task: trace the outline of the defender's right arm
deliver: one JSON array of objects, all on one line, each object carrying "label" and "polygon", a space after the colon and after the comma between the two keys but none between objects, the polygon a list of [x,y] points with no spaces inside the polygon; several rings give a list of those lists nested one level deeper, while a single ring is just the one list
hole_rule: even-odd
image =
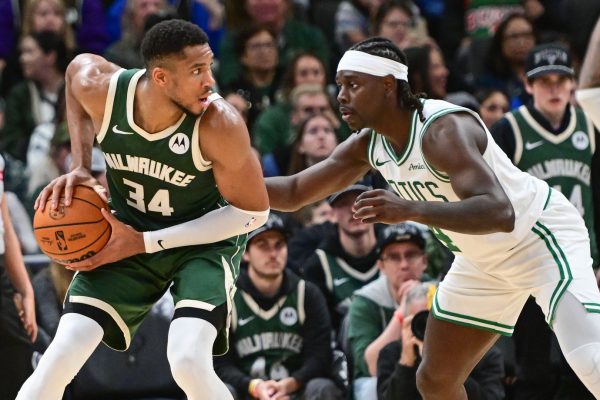
[{"label": "defender's right arm", "polygon": [[71,143],[72,157],[71,172],[56,178],[45,187],[35,201],[34,207],[43,209],[48,198],[52,199],[51,208],[56,208],[63,190],[65,194],[65,204],[69,206],[74,185],[82,184],[97,188],[99,184],[97,180],[91,176],[91,152],[96,132],[98,132],[102,124],[109,83],[112,75],[121,68],[99,56],[90,54],[80,54],[69,65],[66,72],[66,93],[66,114]]},{"label": "defender's right arm", "polygon": [[294,175],[274,177],[265,179],[271,209],[285,211],[294,211],[306,205],[320,200],[331,194],[346,188],[360,179],[371,169],[367,156],[367,152],[370,135],[370,130],[364,130],[358,134],[353,135],[337,146],[333,153],[326,159]]}]

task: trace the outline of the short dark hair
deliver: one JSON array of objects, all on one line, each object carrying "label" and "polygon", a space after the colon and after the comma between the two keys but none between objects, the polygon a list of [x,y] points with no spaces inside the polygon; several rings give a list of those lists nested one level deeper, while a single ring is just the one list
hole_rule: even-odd
[{"label": "short dark hair", "polygon": [[141,46],[141,52],[145,66],[148,67],[151,62],[168,56],[180,53],[185,47],[206,44],[208,43],[208,38],[205,32],[198,26],[189,22],[179,19],[171,19],[159,23],[150,28],[143,38]]},{"label": "short dark hair", "polygon": [[378,9],[373,19],[372,24],[372,30],[375,34],[379,34],[383,21],[391,11],[395,10],[399,10],[403,12],[410,17],[411,21],[411,25],[414,25],[414,13],[409,4],[402,1],[385,1]]},{"label": "short dark hair", "polygon": [[268,26],[261,24],[256,23],[252,23],[248,25],[241,28],[235,36],[234,45],[234,50],[238,58],[241,58],[244,54],[246,50],[246,46],[248,41],[259,33],[267,32],[275,42],[277,36]]},{"label": "short dark hair", "polygon": [[[391,40],[380,37],[372,37],[351,46],[349,50],[361,51],[373,55],[389,59],[407,65],[407,58],[403,51],[398,48]],[[417,112],[421,121],[425,120],[423,113],[423,104],[419,98],[424,96],[421,94],[416,95],[412,93],[409,83],[406,81],[397,79],[398,95],[398,100],[401,106],[406,108],[413,109]]]},{"label": "short dark hair", "polygon": [[65,72],[67,66],[70,61],[65,42],[63,37],[53,31],[43,30],[45,31],[33,32],[28,35],[30,37],[36,42],[44,54],[48,54],[54,52],[56,55],[56,66],[59,71]]}]

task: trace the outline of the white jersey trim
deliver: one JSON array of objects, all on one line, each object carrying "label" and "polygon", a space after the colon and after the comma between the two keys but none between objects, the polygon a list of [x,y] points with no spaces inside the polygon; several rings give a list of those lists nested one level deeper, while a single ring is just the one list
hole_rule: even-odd
[{"label": "white jersey trim", "polygon": [[98,143],[102,142],[109,128],[114,102],[114,98],[116,91],[118,80],[121,73],[125,71],[124,69],[120,69],[111,76],[111,78],[109,82],[109,86],[106,100],[105,105],[103,118],[101,126],[99,131],[96,136]]},{"label": "white jersey trim", "polygon": [[263,310],[254,300],[249,294],[242,290],[241,293],[243,299],[247,305],[255,315],[266,321],[274,317],[280,310],[280,309],[287,299],[287,296],[284,296],[277,301],[269,310]]},{"label": "white jersey trim", "polygon": [[139,80],[147,70],[143,69],[135,73],[129,83],[126,98],[126,110],[128,125],[138,134],[148,141],[157,141],[165,138],[176,132],[179,127],[186,117],[185,113],[182,114],[178,121],[174,124],[159,132],[153,133],[149,133],[136,124],[134,118],[134,109],[135,91]]},{"label": "white jersey trim", "polygon": [[529,112],[525,105],[518,108],[522,115],[525,120],[538,134],[551,143],[555,144],[559,144],[568,139],[572,134],[576,126],[576,113],[574,108],[570,105],[570,120],[568,125],[562,133],[556,135],[550,132],[540,125],[533,117]]},{"label": "white jersey trim", "polygon": [[[96,298],[85,296],[69,296],[69,301],[72,303],[77,303],[89,305],[99,309],[105,312],[110,315],[121,331],[123,335],[125,343],[125,350],[128,349],[130,345],[131,339],[131,335],[129,329],[127,325],[115,308],[114,308],[108,303]],[[114,349],[120,351],[124,351],[124,350]]]},{"label": "white jersey trim", "polygon": [[[200,140],[199,125],[202,117],[206,109],[197,119],[194,128],[192,138],[192,142],[198,144],[192,147],[192,155],[193,161],[196,167],[200,171],[206,171],[212,168],[212,161],[207,160],[203,157],[201,148],[200,147]],[[209,106],[214,101],[218,100],[223,98],[217,93],[212,93],[208,98]]]}]

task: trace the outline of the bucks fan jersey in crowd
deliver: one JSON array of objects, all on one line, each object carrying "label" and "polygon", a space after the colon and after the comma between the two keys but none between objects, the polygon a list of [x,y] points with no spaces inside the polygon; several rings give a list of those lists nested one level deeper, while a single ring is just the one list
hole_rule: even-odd
[{"label": "bucks fan jersey in crowd", "polygon": [[280,298],[269,310],[263,310],[248,293],[241,289],[235,294],[230,343],[237,354],[238,361],[237,366],[247,375],[254,378],[279,380],[288,377],[302,366],[302,359],[301,354],[303,347],[302,327],[305,320],[304,304],[305,294],[305,280],[297,280],[296,288]]},{"label": "bucks fan jersey in crowd", "polygon": [[[97,137],[105,157],[107,168],[107,178],[111,195],[111,206],[117,213],[120,220],[131,225],[138,231],[156,230],[199,217],[225,203],[217,189],[211,167],[211,163],[203,158],[199,146],[198,117],[185,114],[173,125],[160,132],[150,134],[137,125],[134,120],[134,97],[136,85],[146,70],[122,70],[114,74],[110,82],[103,123]],[[209,96],[209,101],[213,101],[221,97],[216,94]]]},{"label": "bucks fan jersey in crowd", "polygon": [[458,112],[469,113],[474,116],[485,130],[487,137],[487,146],[483,155],[484,160],[496,176],[513,207],[515,214],[515,229],[509,233],[500,232],[482,235],[474,235],[459,233],[431,226],[432,231],[441,242],[454,253],[472,261],[485,262],[493,262],[506,257],[505,252],[512,248],[530,232],[531,228],[540,216],[549,195],[549,189],[546,183],[516,168],[497,145],[477,114],[465,108],[440,100],[424,100],[424,123],[420,120],[417,113],[413,113],[407,144],[401,153],[396,153],[392,145],[384,136],[372,131],[368,151],[369,161],[386,179],[394,191],[404,199],[416,201],[453,202],[461,200],[454,191],[447,175],[431,166],[423,156],[421,143],[423,135],[432,122],[444,115]]},{"label": "bucks fan jersey in crowd", "polygon": [[592,157],[595,151],[595,131],[591,122],[580,109],[570,106],[567,114],[568,120],[564,129],[558,133],[551,132],[544,128],[532,115],[526,106],[521,106],[516,110],[505,115],[514,134],[515,146],[513,161],[518,168],[536,177],[545,181],[552,187],[562,192],[577,209],[583,218],[590,234],[591,252],[596,263],[598,259],[598,252],[595,235],[593,197],[591,183],[591,171]]},{"label": "bucks fan jersey in crowd", "polygon": [[348,264],[345,260],[321,249],[315,251],[320,263],[324,274],[326,287],[331,294],[334,302],[334,307],[340,314],[345,315],[350,305],[352,293],[374,280],[379,276],[379,269],[375,263],[370,269],[362,272]]}]

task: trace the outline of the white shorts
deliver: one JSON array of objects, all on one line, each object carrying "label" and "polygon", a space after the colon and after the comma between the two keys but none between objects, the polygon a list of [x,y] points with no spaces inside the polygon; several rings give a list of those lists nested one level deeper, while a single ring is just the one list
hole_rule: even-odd
[{"label": "white shorts", "polygon": [[552,189],[552,194],[542,214],[529,233],[519,244],[506,253],[500,262],[475,264],[462,256],[457,256],[449,272],[439,286],[432,305],[433,315],[438,319],[510,336],[523,306],[530,295],[534,296],[546,317],[546,321],[551,327],[558,302],[566,291],[572,293],[584,306],[588,312],[600,313],[600,294],[592,268],[589,237],[583,221],[576,210],[560,192]]}]

